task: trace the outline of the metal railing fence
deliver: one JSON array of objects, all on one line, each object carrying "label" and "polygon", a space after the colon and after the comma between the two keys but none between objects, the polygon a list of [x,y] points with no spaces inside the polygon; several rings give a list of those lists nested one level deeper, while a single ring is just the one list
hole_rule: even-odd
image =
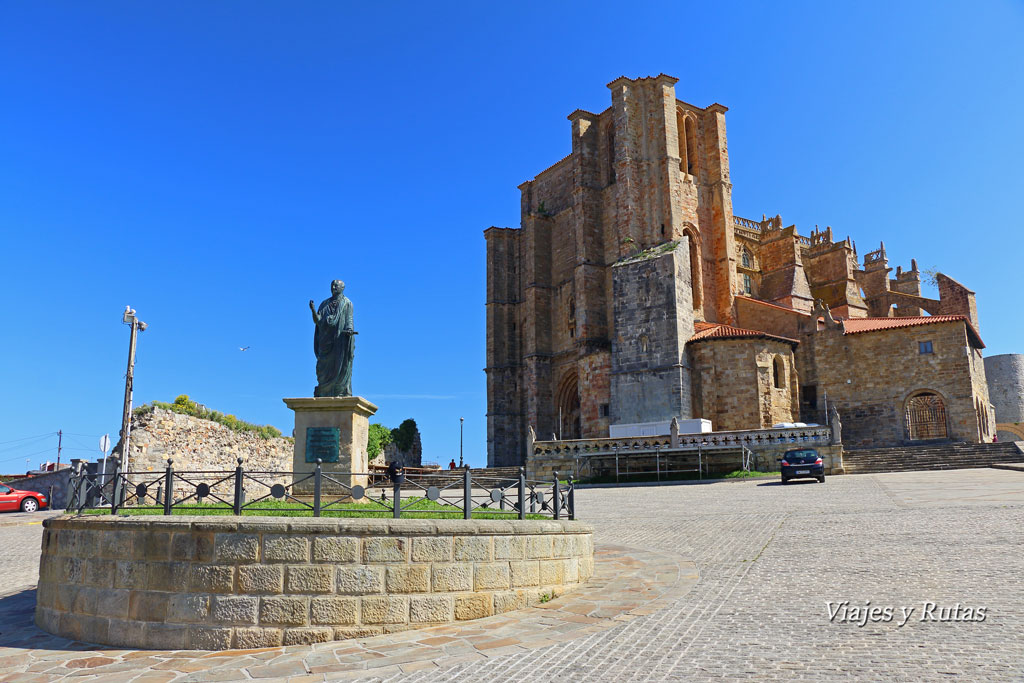
[{"label": "metal railing fence", "polygon": [[555,472],[551,481],[528,480],[522,467],[517,477],[477,475],[465,470],[456,478],[449,472],[435,474],[413,473],[392,481],[382,473],[324,471],[320,460],[311,472],[245,470],[241,458],[234,470],[176,471],[170,459],[164,473],[123,471],[92,474],[82,471],[72,476],[68,509],[80,513],[86,509],[109,508],[110,515],[129,510],[148,510],[165,515],[187,512],[188,508],[228,512],[234,515],[288,513],[339,516],[363,516],[369,512],[397,518],[437,514],[472,519],[474,515],[526,519],[526,515],[575,520],[575,489],[573,481],[561,482]]}]

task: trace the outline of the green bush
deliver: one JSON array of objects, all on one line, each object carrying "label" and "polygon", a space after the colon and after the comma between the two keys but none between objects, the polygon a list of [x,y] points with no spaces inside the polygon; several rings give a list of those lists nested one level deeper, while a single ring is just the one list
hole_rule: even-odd
[{"label": "green bush", "polygon": [[392,430],[379,423],[372,423],[369,427],[368,443],[367,450],[368,458],[372,460],[377,457],[392,440]]},{"label": "green bush", "polygon": [[202,408],[186,395],[179,395],[172,404],[153,400],[151,404],[138,408],[133,412],[137,415],[143,415],[152,411],[153,407],[212,421],[224,425],[237,432],[252,432],[261,438],[266,439],[278,438],[282,436],[281,431],[270,425],[258,425],[241,420],[230,414],[226,415],[218,411]]}]

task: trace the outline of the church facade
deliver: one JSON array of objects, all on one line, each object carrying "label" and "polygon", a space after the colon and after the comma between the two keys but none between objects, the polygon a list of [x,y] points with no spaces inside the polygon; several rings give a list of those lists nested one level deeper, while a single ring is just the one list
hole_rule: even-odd
[{"label": "church facade", "polygon": [[518,465],[525,461],[529,428],[541,439],[605,438],[610,426],[705,417],[715,430],[760,429],[782,422],[825,422],[826,411],[834,407],[841,413],[846,447],[882,446],[933,440],[992,441],[995,423],[988,397],[974,293],[945,274],[936,276],[940,299],[921,297],[921,274],[913,261],[908,270],[890,268],[884,246],[860,257],[851,238],[835,240],[830,227],[804,236],[777,216],[753,220],[734,216],[724,106],[698,107],[675,98],[676,78],[664,75],[651,78],[620,78],[609,84],[612,106],[598,114],[578,110],[570,114],[572,153],[521,186],[521,228],[487,228],[487,372],[488,465]]}]

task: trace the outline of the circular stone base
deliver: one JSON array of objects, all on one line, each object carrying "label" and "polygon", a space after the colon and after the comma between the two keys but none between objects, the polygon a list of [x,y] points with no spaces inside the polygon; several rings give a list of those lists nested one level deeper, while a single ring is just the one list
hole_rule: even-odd
[{"label": "circular stone base", "polygon": [[169,649],[219,649],[266,647],[368,636],[479,618],[540,603],[576,587],[593,574],[592,528],[577,521],[417,520],[170,516],[166,517],[67,516],[45,520],[35,623],[45,630],[69,638],[118,647]]}]

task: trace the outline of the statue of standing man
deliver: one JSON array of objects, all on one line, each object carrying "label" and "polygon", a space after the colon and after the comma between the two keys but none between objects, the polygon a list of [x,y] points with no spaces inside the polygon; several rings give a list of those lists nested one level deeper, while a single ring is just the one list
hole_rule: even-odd
[{"label": "statue of standing man", "polygon": [[339,397],[352,396],[351,382],[354,351],[354,337],[357,333],[353,330],[353,307],[351,301],[344,296],[344,281],[334,280],[331,284],[332,297],[324,300],[318,308],[314,308],[314,301],[310,299],[309,304],[315,325],[314,350],[317,359],[316,370],[318,384],[314,392],[314,397]]}]

